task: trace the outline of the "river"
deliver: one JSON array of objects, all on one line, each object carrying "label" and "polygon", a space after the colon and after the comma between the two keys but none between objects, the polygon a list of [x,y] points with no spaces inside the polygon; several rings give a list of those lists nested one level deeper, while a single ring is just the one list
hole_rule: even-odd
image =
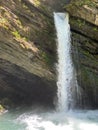
[{"label": "river", "polygon": [[33,107],[31,108],[26,108],[28,109],[20,108],[22,109],[11,110],[0,116],[0,130],[88,130],[86,129],[93,130],[98,130],[98,111],[79,110],[79,111],[77,110],[73,111],[71,110],[65,113],[66,112],[55,112],[57,111],[47,109],[47,110],[42,107],[37,107],[33,108]]}]

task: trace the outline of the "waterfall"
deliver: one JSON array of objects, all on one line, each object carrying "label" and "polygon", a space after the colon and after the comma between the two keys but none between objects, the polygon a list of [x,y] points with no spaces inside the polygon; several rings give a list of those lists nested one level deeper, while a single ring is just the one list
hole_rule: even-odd
[{"label": "waterfall", "polygon": [[68,24],[69,18],[68,13],[54,13],[54,18],[55,26],[57,34],[57,45],[58,61],[57,69],[58,75],[57,82],[58,90],[57,94],[58,98],[57,109],[60,111],[64,111],[68,110],[69,106],[71,103],[71,89],[73,81],[73,68],[71,56],[71,44],[70,31],[70,27],[69,22]]}]

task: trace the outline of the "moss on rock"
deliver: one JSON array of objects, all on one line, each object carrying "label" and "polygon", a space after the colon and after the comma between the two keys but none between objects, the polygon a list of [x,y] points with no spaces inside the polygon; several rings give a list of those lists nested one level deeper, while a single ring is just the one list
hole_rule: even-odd
[{"label": "moss on rock", "polygon": [[5,111],[4,107],[0,104],[0,115]]}]

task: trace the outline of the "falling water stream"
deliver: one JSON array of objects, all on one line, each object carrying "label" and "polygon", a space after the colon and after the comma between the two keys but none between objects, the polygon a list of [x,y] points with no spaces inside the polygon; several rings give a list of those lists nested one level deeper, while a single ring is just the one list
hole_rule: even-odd
[{"label": "falling water stream", "polygon": [[73,69],[71,57],[71,48],[70,31],[69,18],[68,13],[54,13],[54,18],[57,34],[57,43],[58,59],[58,64],[57,68],[58,74],[58,79],[57,83],[58,89],[58,107],[57,105],[58,110],[63,111],[69,110],[68,109],[68,107],[69,103],[70,103],[68,98],[71,98],[70,93],[71,83],[73,79]]},{"label": "falling water stream", "polygon": [[68,23],[68,14],[62,13],[54,13],[55,28],[56,26],[58,45],[57,44],[58,52],[58,63],[57,67],[58,73],[58,79],[57,83],[58,87],[58,91],[57,95],[58,97],[57,110],[50,110],[50,109],[39,106],[28,108],[24,107],[25,108],[19,108],[12,110],[9,111],[2,115],[0,115],[0,130],[88,130],[86,129],[93,130],[98,130],[98,111],[78,110],[69,110],[69,105],[72,97],[71,96],[70,87],[71,87],[74,75],[73,67],[70,53],[71,49],[70,36],[70,27]]}]

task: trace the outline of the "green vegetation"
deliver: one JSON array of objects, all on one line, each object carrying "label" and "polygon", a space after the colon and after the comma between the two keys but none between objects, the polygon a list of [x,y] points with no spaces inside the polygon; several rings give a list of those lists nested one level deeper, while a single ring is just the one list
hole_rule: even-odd
[{"label": "green vegetation", "polygon": [[93,30],[97,32],[98,32],[98,27],[94,27]]},{"label": "green vegetation", "polygon": [[4,112],[5,109],[4,108],[0,103],[0,113]]},{"label": "green vegetation", "polygon": [[1,26],[6,29],[8,30],[8,20],[5,18],[1,17],[0,20],[0,26]]},{"label": "green vegetation", "polygon": [[70,20],[70,24],[73,25],[75,25],[81,28],[85,26],[85,25],[89,25],[88,24],[85,20],[78,18],[71,18]]},{"label": "green vegetation", "polygon": [[11,33],[16,37],[14,38],[18,38],[17,39],[21,38],[21,37],[18,31],[16,30]]},{"label": "green vegetation", "polygon": [[[72,6],[81,7],[85,5],[87,5],[87,6],[96,8],[97,6],[96,2],[92,0],[72,0],[70,4],[70,9],[74,7]],[[67,5],[65,5],[64,8],[67,8]]]},{"label": "green vegetation", "polygon": [[77,23],[79,27],[83,27],[85,24],[85,20],[83,20],[77,19]]},{"label": "green vegetation", "polygon": [[40,6],[40,1],[39,0],[35,0],[34,3],[36,6]]},{"label": "green vegetation", "polygon": [[96,5],[96,3],[90,0],[78,0],[77,2],[76,0],[74,4],[78,6],[80,6],[87,5],[91,7],[95,7]]},{"label": "green vegetation", "polygon": [[78,1],[76,4],[80,6],[86,5],[90,6],[94,6],[94,3],[90,1],[92,0],[81,0],[83,1]]},{"label": "green vegetation", "polygon": [[45,63],[49,65],[51,67],[52,66],[54,61],[53,56],[49,54],[46,52],[42,52],[41,54],[43,59]]}]

